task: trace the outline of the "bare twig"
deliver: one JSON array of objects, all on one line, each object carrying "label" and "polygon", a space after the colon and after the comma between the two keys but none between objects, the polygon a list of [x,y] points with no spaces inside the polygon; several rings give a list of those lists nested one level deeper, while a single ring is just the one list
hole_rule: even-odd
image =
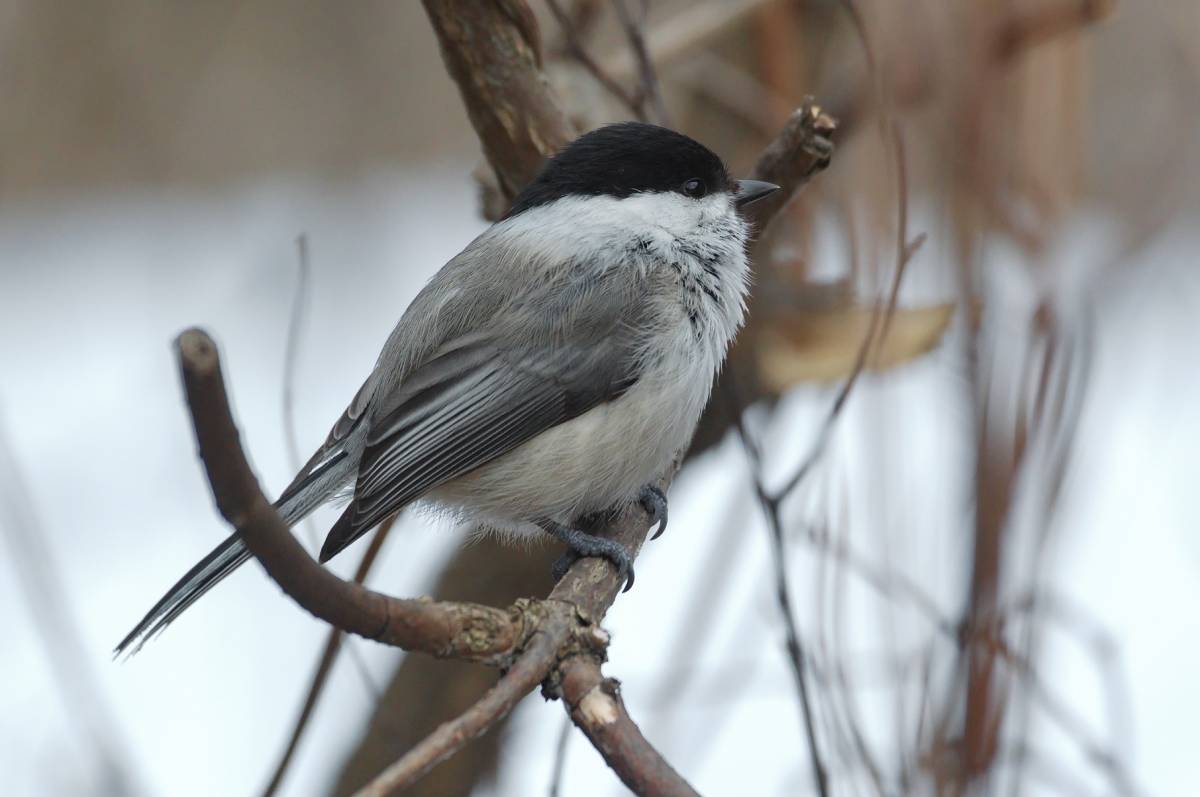
[{"label": "bare twig", "polygon": [[[295,415],[295,382],[303,328],[307,317],[312,273],[307,234],[300,234],[296,240],[298,268],[296,288],[289,317],[285,343],[281,404],[281,412],[289,466],[294,473],[300,470],[301,463]],[[286,749],[265,792],[266,796],[273,794],[280,784],[321,692],[326,679],[341,648],[342,636],[340,631],[332,629],[329,634],[318,667]],[[361,651],[351,643],[349,649],[351,659],[365,685],[377,697],[378,691],[371,678]],[[379,546],[391,526],[390,522],[382,527],[365,555],[359,569],[369,568],[378,552]],[[311,549],[317,549],[319,542],[312,516],[302,519],[301,527]],[[354,583],[362,583],[365,577],[364,572],[362,578],[356,577]]]},{"label": "bare twig", "polygon": [[644,104],[636,98],[598,62],[589,53],[573,20],[558,0],[547,0],[547,5],[562,30],[567,50],[574,59],[607,91],[623,105],[631,110],[642,121],[646,120]]},{"label": "bare twig", "polygon": [[[626,0],[611,0],[636,63],[640,84],[638,103],[643,109],[643,114],[659,124],[670,126],[670,120],[663,98],[655,66],[646,44],[642,29],[644,21],[644,6],[642,20],[635,19]],[[646,105],[653,111],[649,114],[645,113]]]},{"label": "bare twig", "polygon": [[897,258],[892,282],[886,304],[876,306],[867,332],[860,346],[853,369],[842,385],[819,432],[816,440],[809,454],[785,485],[771,496],[778,503],[789,496],[815,466],[832,436],[832,430],[864,368],[872,350],[878,347],[885,338],[897,305],[899,291],[908,265],[926,239],[923,233],[910,240],[908,239],[907,170],[902,137],[898,126],[892,125],[892,140],[897,165],[898,195],[898,227]]},{"label": "bare twig", "polygon": [[734,415],[735,427],[752,463],[752,477],[756,493],[767,521],[771,552],[775,597],[783,622],[785,634],[785,648],[799,699],[809,758],[818,795],[828,797],[829,793],[828,774],[817,742],[812,699],[809,690],[806,658],[797,623],[793,614],[790,583],[786,568],[786,553],[779,501],[767,493],[762,481],[761,449],[744,428],[740,412]]},{"label": "bare twig", "polygon": [[468,742],[487,730],[544,680],[554,665],[558,651],[571,633],[570,615],[561,612],[550,616],[540,627],[523,653],[493,688],[466,712],[455,719],[442,725],[358,793],[358,797],[379,797],[395,794],[421,777],[434,766],[454,754]]},{"label": "bare twig", "polygon": [[885,335],[887,320],[894,311],[906,266],[924,238],[908,241],[907,218],[907,177],[902,137],[897,127],[892,129],[897,163],[898,195],[898,239],[895,271],[888,301],[881,313],[877,312],[861,348],[855,368],[844,384],[819,435],[813,451],[783,488],[773,495],[767,491],[762,480],[761,451],[747,433],[739,418],[735,417],[734,423],[752,461],[754,485],[767,520],[771,543],[776,600],[785,625],[785,643],[795,682],[808,742],[810,758],[818,793],[828,795],[827,773],[817,744],[812,702],[805,673],[806,662],[797,624],[793,615],[789,581],[786,569],[786,551],[780,509],[781,501],[788,496],[810,471],[830,436],[833,423],[840,413],[865,363],[870,350],[877,340],[876,330]]}]

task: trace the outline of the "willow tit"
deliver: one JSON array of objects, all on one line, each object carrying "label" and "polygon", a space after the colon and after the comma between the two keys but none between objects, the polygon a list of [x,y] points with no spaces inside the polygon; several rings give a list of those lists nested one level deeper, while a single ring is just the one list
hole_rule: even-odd
[{"label": "willow tit", "polygon": [[[287,524],[295,524],[319,506],[349,492],[349,504],[326,538],[319,560],[326,561],[411,502],[421,500],[464,521],[516,535],[548,532],[567,544],[570,555],[607,557],[632,584],[630,558],[621,545],[575,528],[578,517],[641,501],[663,530],[667,501],[652,485],[690,439],[732,338],[743,321],[748,278],[747,225],[738,209],[778,189],[765,182],[731,179],[717,155],[691,138],[661,127],[633,122],[610,125],[584,134],[552,158],[505,215],[444,266],[414,299],[385,343],[376,365],[322,445],[274,504]],[[117,647],[118,654],[156,634],[251,556],[235,533],[182,577]]]}]

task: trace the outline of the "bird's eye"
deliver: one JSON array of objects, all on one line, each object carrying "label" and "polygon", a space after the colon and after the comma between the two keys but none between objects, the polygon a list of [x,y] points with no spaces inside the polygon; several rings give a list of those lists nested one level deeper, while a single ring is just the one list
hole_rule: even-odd
[{"label": "bird's eye", "polygon": [[694,178],[686,181],[682,187],[683,192],[688,196],[694,198],[702,198],[707,192],[705,182],[699,179]]}]

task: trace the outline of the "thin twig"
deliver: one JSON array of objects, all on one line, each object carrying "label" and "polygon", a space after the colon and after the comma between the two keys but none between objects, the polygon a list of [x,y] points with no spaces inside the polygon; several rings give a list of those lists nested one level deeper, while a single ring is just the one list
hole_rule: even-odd
[{"label": "thin twig", "polygon": [[792,609],[790,582],[786,569],[786,550],[778,502],[767,493],[762,481],[761,450],[746,431],[740,413],[735,413],[733,422],[745,449],[752,462],[752,477],[756,493],[767,521],[772,553],[773,580],[776,602],[783,620],[785,635],[785,647],[799,701],[809,757],[818,794],[822,797],[829,796],[828,774],[817,742],[813,708],[806,672],[806,659],[797,624]]},{"label": "thin twig", "polygon": [[807,475],[829,439],[833,423],[840,413],[876,339],[876,329],[886,329],[887,320],[894,312],[901,283],[907,266],[923,239],[919,237],[910,243],[907,238],[907,175],[902,138],[898,126],[893,126],[893,140],[897,162],[898,196],[898,238],[896,267],[888,301],[882,314],[877,310],[859,354],[855,368],[844,384],[819,435],[813,451],[782,490],[774,494],[768,493],[762,481],[761,451],[746,432],[740,418],[735,419],[735,425],[752,461],[754,485],[767,520],[772,547],[776,600],[784,620],[786,646],[800,702],[817,790],[822,797],[828,794],[827,774],[817,746],[812,704],[805,675],[805,659],[797,624],[793,615],[789,581],[786,569],[786,551],[779,504]]},{"label": "thin twig", "polygon": [[639,120],[646,121],[645,104],[636,98],[602,66],[591,56],[582,40],[573,20],[562,7],[558,0],[546,0],[548,7],[562,30],[568,52],[599,84],[623,105],[633,112]]},{"label": "thin twig", "polygon": [[567,614],[558,614],[543,623],[523,653],[495,686],[462,715],[442,725],[357,793],[357,797],[382,797],[395,794],[419,779],[437,764],[448,758],[470,741],[486,731],[543,681],[554,665],[558,651],[570,634],[571,626]]},{"label": "thin twig", "polygon": [[[664,102],[658,77],[653,60],[648,50],[642,28],[644,21],[644,6],[642,20],[635,20],[625,0],[612,0],[613,6],[619,19],[637,66],[640,83],[639,101],[644,117],[649,117],[659,125],[670,126],[670,118]],[[644,113],[646,105],[653,111],[649,114]]]},{"label": "thin twig", "polygon": [[844,382],[835,399],[808,456],[784,485],[770,496],[777,503],[789,496],[811,471],[821,456],[832,435],[832,430],[866,364],[873,349],[877,349],[886,337],[890,322],[895,313],[900,288],[908,265],[926,239],[924,232],[908,241],[907,170],[902,136],[897,125],[892,127],[892,142],[896,159],[898,187],[898,234],[896,266],[886,303],[875,308],[866,334],[859,348],[852,371]]}]

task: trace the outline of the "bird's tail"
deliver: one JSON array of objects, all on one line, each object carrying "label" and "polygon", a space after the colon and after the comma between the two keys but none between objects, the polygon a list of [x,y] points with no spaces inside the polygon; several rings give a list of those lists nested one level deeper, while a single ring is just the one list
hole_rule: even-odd
[{"label": "bird's tail", "polygon": [[250,554],[237,534],[232,534],[185,574],[147,613],[143,618],[115,648],[114,655],[135,654],[150,639],[155,636],[209,590],[250,558]]},{"label": "bird's tail", "polygon": [[[194,603],[251,557],[239,535],[233,533],[177,581],[115,648],[114,655],[135,654],[149,640],[157,635]],[[315,478],[300,489],[286,491],[274,508],[289,526],[295,525],[328,499],[338,488],[337,473],[320,474],[331,478]]]}]

